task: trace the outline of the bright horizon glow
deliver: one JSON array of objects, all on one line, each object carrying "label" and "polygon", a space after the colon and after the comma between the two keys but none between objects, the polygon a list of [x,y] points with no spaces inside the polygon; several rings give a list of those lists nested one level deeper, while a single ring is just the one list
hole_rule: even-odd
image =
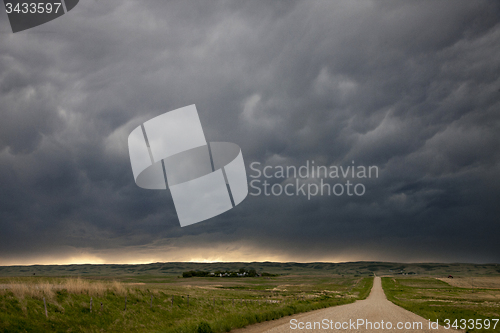
[{"label": "bright horizon glow", "polygon": [[[135,260],[125,261],[123,260],[109,261],[98,258],[91,259],[86,259],[82,258],[72,258],[68,260],[53,260],[49,259],[43,260],[19,260],[19,263],[15,263],[14,260],[7,263],[0,261],[0,266],[23,266],[46,265],[58,265],[62,266],[67,265],[143,265],[159,263],[202,263],[206,264],[219,263],[231,263],[238,262],[245,263],[260,262],[287,263],[291,262],[298,263],[338,263],[361,262],[368,262],[409,263],[435,263],[440,262],[435,260],[422,260],[410,261],[386,260],[382,259],[378,260],[371,258],[360,258],[348,260],[338,260],[334,261],[330,260],[264,260],[259,259],[251,260],[232,260],[216,259],[212,260],[199,258],[186,260],[159,260],[155,259],[149,260]],[[450,262],[442,261],[442,263],[452,263]],[[465,261],[459,263],[471,263],[466,261]]]},{"label": "bright horizon glow", "polygon": [[326,263],[367,262],[427,263],[451,263],[455,262],[468,263],[491,263],[489,262],[478,262],[465,257],[460,260],[448,260],[430,255],[408,256],[405,252],[397,253],[385,251],[380,249],[369,251],[362,251],[357,248],[347,248],[332,255],[327,253],[300,253],[290,250],[289,252],[280,249],[264,248],[258,245],[239,242],[214,244],[209,247],[194,247],[193,239],[186,239],[180,246],[160,244],[151,244],[139,246],[97,250],[90,248],[85,249],[70,247],[59,248],[56,253],[42,254],[27,254],[0,258],[0,266],[62,265],[78,265],[89,264],[93,265],[110,264],[124,264],[133,265],[175,262],[193,263],[266,262],[294,262],[305,263],[322,262]]},{"label": "bright horizon glow", "polygon": [[261,263],[265,262],[280,263],[334,263],[338,264],[343,263],[366,262],[395,263],[408,264],[443,263],[452,264],[450,263],[471,264],[496,264],[494,263],[478,263],[463,261],[465,262],[439,262],[431,260],[417,261],[401,261],[379,260],[361,260],[339,261],[320,261],[316,260],[310,261],[257,261],[259,260],[251,261],[194,261],[190,260],[188,261],[169,261],[141,262],[100,262],[73,262],[51,263],[27,263],[21,264],[0,264],[0,266],[4,267],[27,266],[25,267],[34,266],[56,266],[79,265],[143,265],[159,263],[235,263]]}]

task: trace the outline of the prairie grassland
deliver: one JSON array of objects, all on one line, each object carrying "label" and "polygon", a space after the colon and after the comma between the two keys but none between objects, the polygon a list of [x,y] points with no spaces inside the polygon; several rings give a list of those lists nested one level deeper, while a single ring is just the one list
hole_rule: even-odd
[{"label": "prairie grassland", "polygon": [[[321,276],[295,276],[263,278],[179,278],[157,279],[149,277],[142,283],[136,276],[132,280],[125,278],[120,281],[88,279],[44,278],[33,278],[0,279],[0,332],[99,332],[192,332],[224,332],[258,322],[330,306],[351,303],[368,295],[373,282],[373,278],[345,277],[347,278]],[[46,301],[48,318],[45,317],[43,297]],[[92,312],[89,304],[92,300]]]},{"label": "prairie grassland", "polygon": [[147,275],[154,277],[177,276],[186,271],[196,270],[203,271],[236,271],[241,268],[248,270],[253,269],[259,272],[267,272],[277,274],[312,275],[350,275],[371,276],[375,273],[380,276],[384,274],[392,275],[399,272],[410,273],[415,273],[420,276],[446,277],[450,274],[454,276],[473,276],[500,275],[500,264],[473,264],[455,263],[451,264],[429,263],[402,263],[380,262],[357,262],[335,263],[316,262],[310,263],[282,262],[251,262],[211,263],[164,262],[158,263],[131,265],[104,264],[62,265],[5,266],[0,266],[0,277],[25,276],[70,276],[119,277],[129,277],[133,276],[140,277]]},{"label": "prairie grassland", "polygon": [[491,276],[489,277],[465,277],[443,278],[438,278],[442,281],[456,287],[465,288],[477,288],[496,289],[500,289],[500,276]]},{"label": "prairie grassland", "polygon": [[4,284],[0,284],[0,292],[8,290],[17,298],[21,300],[27,297],[38,299],[46,298],[50,300],[54,298],[57,291],[64,290],[71,294],[84,294],[92,296],[103,296],[110,291],[117,295],[126,295],[127,289],[123,283],[116,281],[93,281],[84,279],[78,278],[57,279],[57,278],[48,279],[18,278],[12,278],[5,281],[0,280]]},{"label": "prairie grassland", "polygon": [[[444,320],[448,318],[452,322],[456,319],[460,320],[479,319],[500,319],[500,289],[476,288],[475,289],[458,287],[450,284],[439,279],[429,277],[425,278],[382,277],[382,285],[386,295],[389,300],[398,305],[423,317],[434,321],[439,320],[440,324],[443,324]],[[489,329],[476,329],[467,327],[467,332],[500,332],[500,322],[494,330],[491,326]],[[456,279],[448,279],[453,282]]]}]

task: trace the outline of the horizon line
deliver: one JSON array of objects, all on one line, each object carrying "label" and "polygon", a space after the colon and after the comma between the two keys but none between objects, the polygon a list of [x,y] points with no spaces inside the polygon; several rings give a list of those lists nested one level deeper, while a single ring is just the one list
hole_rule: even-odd
[{"label": "horizon line", "polygon": [[409,262],[387,261],[359,260],[357,261],[306,261],[302,262],[296,261],[173,261],[159,262],[137,263],[78,263],[70,264],[72,263],[62,264],[24,264],[0,265],[0,267],[19,267],[42,266],[65,266],[92,265],[96,266],[113,265],[126,265],[135,266],[140,265],[163,264],[183,263],[184,264],[220,264],[243,263],[249,264],[250,263],[272,263],[287,264],[285,263],[311,264],[315,263],[322,264],[338,264],[361,263],[377,263],[400,264],[457,264],[480,265],[498,265],[499,263],[492,262],[488,263],[455,262],[441,262],[419,261]]}]

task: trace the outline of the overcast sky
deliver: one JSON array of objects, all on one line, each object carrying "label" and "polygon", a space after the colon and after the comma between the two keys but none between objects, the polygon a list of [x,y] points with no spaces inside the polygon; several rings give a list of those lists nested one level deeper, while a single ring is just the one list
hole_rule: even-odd
[{"label": "overcast sky", "polygon": [[[462,262],[500,262],[500,1],[162,1],[82,0],[70,13],[36,28],[13,34],[4,9],[0,14],[0,265],[66,263],[139,263],[163,261],[348,261],[352,260]],[[208,141],[229,141],[240,145],[249,176],[255,173],[249,167],[253,161],[268,165],[300,165],[313,160],[320,165],[377,165],[380,177],[364,181],[366,192],[363,196],[289,196],[248,196],[240,205],[222,215],[181,229],[169,191],[142,190],[134,182],[127,146],[128,134],[143,122],[162,113],[195,103]]]}]

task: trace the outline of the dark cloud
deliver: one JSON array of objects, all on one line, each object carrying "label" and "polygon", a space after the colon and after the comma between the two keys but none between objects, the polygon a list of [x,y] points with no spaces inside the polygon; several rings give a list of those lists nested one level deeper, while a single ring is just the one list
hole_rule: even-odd
[{"label": "dark cloud", "polygon": [[[500,163],[500,78],[500,3],[490,1],[376,2],[221,1],[208,3],[203,1],[87,1],[55,21],[11,35],[5,13],[0,14],[0,222],[0,255],[4,263],[89,259],[94,261],[161,260],[217,259],[222,260],[371,260],[500,261],[499,234]],[[195,102],[208,140],[236,142],[242,149],[249,175],[252,161],[268,165],[304,165],[307,159],[321,165],[378,165],[380,178],[366,180],[366,195],[359,197],[249,197],[235,209],[213,219],[180,229],[169,191],[147,191],[135,186],[128,157],[127,138],[133,128],[157,115]]]}]

